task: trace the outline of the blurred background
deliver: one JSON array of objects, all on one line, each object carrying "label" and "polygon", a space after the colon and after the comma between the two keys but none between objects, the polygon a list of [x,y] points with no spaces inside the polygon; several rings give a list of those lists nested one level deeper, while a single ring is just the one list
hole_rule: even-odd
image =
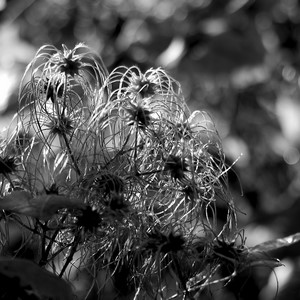
[{"label": "blurred background", "polygon": [[[236,205],[245,214],[239,214],[239,227],[244,228],[248,247],[258,243],[292,234],[300,231],[300,76],[300,1],[294,0],[101,0],[0,0],[0,130],[8,125],[17,110],[18,85],[25,69],[39,47],[45,44],[53,44],[60,49],[63,43],[70,48],[83,41],[101,55],[109,71],[120,65],[138,65],[144,72],[147,68],[162,66],[181,83],[186,99],[191,110],[205,110],[212,116],[221,137],[229,166],[238,159],[229,174],[230,185]],[[285,266],[277,269],[277,279],[271,271],[263,269],[255,270],[241,283],[245,291],[239,291],[240,299],[300,299],[300,246],[297,244],[271,254],[281,259]],[[228,299],[233,299],[228,285]]]}]

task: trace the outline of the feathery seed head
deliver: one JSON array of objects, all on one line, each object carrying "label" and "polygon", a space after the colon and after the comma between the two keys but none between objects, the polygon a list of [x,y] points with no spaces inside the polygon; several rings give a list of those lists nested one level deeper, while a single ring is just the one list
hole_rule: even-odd
[{"label": "feathery seed head", "polygon": [[46,125],[46,127],[50,130],[50,134],[55,136],[58,135],[67,135],[71,134],[74,128],[73,125],[73,121],[68,117],[64,115],[58,117],[52,116],[49,117],[49,121]]},{"label": "feathery seed head", "polygon": [[102,222],[102,218],[98,211],[90,206],[87,206],[85,209],[81,210],[80,214],[81,215],[77,216],[77,220],[76,224],[78,227],[82,227],[86,232],[88,231],[94,233],[99,226],[100,226]]},{"label": "feathery seed head", "polygon": [[135,94],[139,93],[142,98],[152,97],[151,96],[155,95],[159,88],[157,84],[154,82],[150,80],[152,79],[148,77],[143,74],[137,75],[133,73],[130,82],[129,91],[133,92]]},{"label": "feathery seed head", "polygon": [[18,165],[16,157],[11,156],[7,155],[6,156],[0,157],[0,174],[7,175],[12,173],[16,171],[18,166]]}]

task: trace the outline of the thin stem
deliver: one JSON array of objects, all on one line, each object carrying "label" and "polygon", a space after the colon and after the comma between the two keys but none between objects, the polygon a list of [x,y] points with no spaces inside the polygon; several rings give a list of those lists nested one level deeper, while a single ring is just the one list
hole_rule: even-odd
[{"label": "thin stem", "polygon": [[[71,159],[76,172],[79,177],[81,174],[81,172],[79,168],[73,153],[70,147],[69,141],[67,137],[65,132],[63,131],[62,130],[61,134],[65,143],[68,153]],[[64,115],[66,106],[67,88],[67,74],[65,74],[64,92],[64,101],[62,115]],[[59,111],[57,111],[58,116],[59,115]]]},{"label": "thin stem", "polygon": [[39,222],[43,232],[42,233],[42,244],[41,249],[42,253],[41,258],[39,264],[41,266],[45,265],[47,260],[46,249],[46,233],[48,229],[46,224],[42,224]]},{"label": "thin stem", "polygon": [[77,250],[77,247],[79,243],[80,239],[80,232],[78,232],[76,236],[74,238],[73,245],[71,246],[70,253],[67,258],[65,263],[60,272],[59,277],[62,277],[68,266],[72,260],[74,255]]},{"label": "thin stem", "polygon": [[[47,263],[50,252],[55,241],[57,236],[62,228],[58,227],[55,232],[54,232],[46,249],[44,250],[43,251],[43,255],[39,263],[40,266],[44,266]],[[67,216],[67,213],[65,213],[62,217],[60,221],[62,225],[65,220]]]},{"label": "thin stem", "polygon": [[79,168],[73,153],[70,147],[69,142],[65,133],[66,132],[62,132],[61,134],[65,142],[66,147],[69,155],[71,159],[76,172],[79,177],[81,174],[81,172]]}]

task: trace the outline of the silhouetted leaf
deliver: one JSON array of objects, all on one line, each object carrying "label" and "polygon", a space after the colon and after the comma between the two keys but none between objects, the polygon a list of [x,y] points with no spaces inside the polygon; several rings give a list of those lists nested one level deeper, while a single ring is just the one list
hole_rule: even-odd
[{"label": "silhouetted leaf", "polygon": [[32,197],[31,193],[24,191],[13,191],[13,192],[3,197],[0,201],[0,209],[8,210],[16,213],[23,214],[29,216],[38,218],[44,220],[48,220],[56,213],[58,209],[67,208],[84,208],[84,204],[79,200],[70,198],[66,196],[53,194],[49,194],[41,195],[36,197]]},{"label": "silhouetted leaf", "polygon": [[[12,259],[1,257],[0,260],[0,274],[6,278],[13,280],[19,284],[18,289],[23,288],[30,291],[30,293],[34,293],[39,299],[44,299],[69,300],[74,299],[71,287],[63,280],[57,276],[41,268],[37,265],[29,260],[21,259],[16,258]],[[8,295],[11,291],[9,290],[17,287],[12,286],[8,286],[7,289]]]},{"label": "silhouetted leaf", "polygon": [[252,252],[257,251],[261,251],[266,252],[279,249],[280,248],[289,246],[296,243],[300,241],[300,233],[296,233],[296,234],[291,235],[284,238],[280,238],[262,243],[255,246],[251,248],[251,250]]}]

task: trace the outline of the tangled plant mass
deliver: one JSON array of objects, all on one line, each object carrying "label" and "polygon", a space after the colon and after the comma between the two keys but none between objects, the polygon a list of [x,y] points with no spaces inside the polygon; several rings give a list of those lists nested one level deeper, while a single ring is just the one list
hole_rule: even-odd
[{"label": "tangled plant mass", "polygon": [[[230,166],[226,166],[221,142],[212,120],[206,112],[200,111],[190,112],[184,99],[180,84],[160,68],[147,70],[144,74],[138,67],[119,67],[109,73],[101,59],[82,43],[71,50],[64,46],[62,51],[50,45],[42,46],[27,68],[21,84],[16,128],[1,142],[0,159],[1,198],[0,205],[2,211],[1,243],[4,250],[9,240],[9,234],[4,229],[9,222],[16,222],[25,232],[22,247],[26,247],[30,241],[35,240],[36,254],[33,262],[44,272],[50,272],[71,281],[80,272],[87,269],[92,279],[86,290],[86,297],[94,288],[100,296],[107,283],[113,283],[116,294],[134,299],[200,299],[202,291],[218,283],[226,284],[238,273],[254,265],[267,265],[273,268],[280,265],[278,260],[271,258],[264,252],[277,247],[276,241],[251,248],[245,247],[245,239],[237,224],[237,212],[228,188],[227,175]],[[27,293],[46,299],[53,297],[49,289],[34,284],[29,276],[19,281],[28,287]],[[72,291],[65,289],[63,294],[57,294],[55,299],[72,299]],[[222,223],[217,216],[220,208],[227,211],[226,220]],[[290,240],[281,240],[280,246],[291,244]],[[2,275],[9,279],[13,276],[3,271]],[[98,274],[106,274],[100,283]],[[2,258],[2,263],[7,264],[7,259]],[[13,261],[22,261],[16,257]]]}]

